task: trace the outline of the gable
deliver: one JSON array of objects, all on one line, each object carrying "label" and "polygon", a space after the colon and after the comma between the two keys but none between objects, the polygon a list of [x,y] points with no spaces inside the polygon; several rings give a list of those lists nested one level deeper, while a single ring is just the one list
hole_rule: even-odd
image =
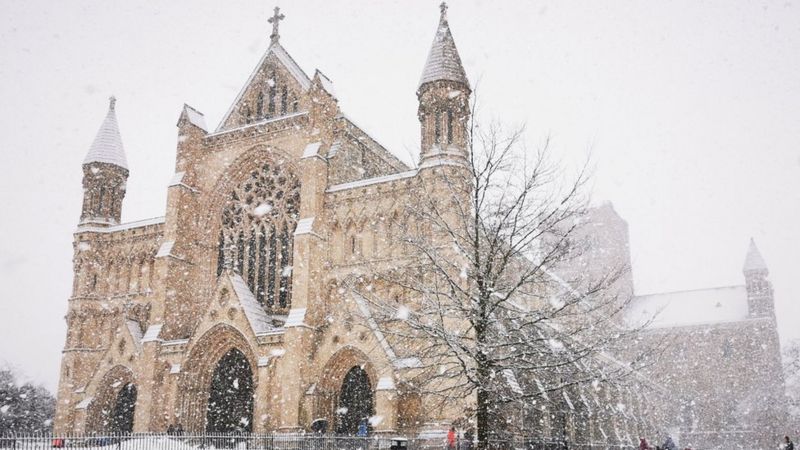
[{"label": "gable", "polygon": [[293,59],[279,43],[273,43],[268,49],[255,68],[225,115],[216,131],[222,131],[301,111],[307,110],[305,94],[311,86],[311,80]]}]

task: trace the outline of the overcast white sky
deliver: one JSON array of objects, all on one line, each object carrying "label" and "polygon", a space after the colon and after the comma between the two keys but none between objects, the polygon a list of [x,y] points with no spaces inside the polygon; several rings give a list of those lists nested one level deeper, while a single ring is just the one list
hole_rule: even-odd
[{"label": "overcast white sky", "polygon": [[[533,146],[550,133],[557,151],[569,164],[579,161],[591,150],[596,166],[594,200],[610,200],[630,225],[634,276],[638,293],[743,284],[741,269],[749,237],[754,236],[771,270],[782,340],[800,336],[800,282],[798,229],[800,204],[800,4],[790,1],[667,1],[611,0],[502,2],[451,0],[449,22],[469,76],[479,81],[484,113],[510,123],[527,123],[527,141]],[[64,320],[71,283],[71,240],[81,206],[81,162],[106,112],[108,95],[116,94],[118,116],[131,172],[122,216],[125,221],[163,215],[168,182],[174,170],[175,124],[184,101],[205,113],[209,124],[215,127],[267,46],[272,3],[262,0],[157,2],[3,0],[0,20],[0,287],[0,357],[54,390],[65,329]],[[438,1],[319,1],[278,2],[287,17],[281,28],[281,42],[309,74],[317,67],[333,80],[343,110],[398,156],[416,158],[418,139],[415,90],[438,19]]]}]

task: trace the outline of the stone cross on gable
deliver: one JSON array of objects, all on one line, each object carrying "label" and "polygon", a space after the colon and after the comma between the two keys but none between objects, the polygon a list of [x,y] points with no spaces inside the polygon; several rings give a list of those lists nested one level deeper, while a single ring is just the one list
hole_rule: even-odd
[{"label": "stone cross on gable", "polygon": [[276,6],[274,9],[274,15],[268,19],[268,23],[272,24],[273,29],[270,38],[272,44],[277,43],[279,39],[279,22],[284,19],[286,15],[280,14],[280,8]]}]

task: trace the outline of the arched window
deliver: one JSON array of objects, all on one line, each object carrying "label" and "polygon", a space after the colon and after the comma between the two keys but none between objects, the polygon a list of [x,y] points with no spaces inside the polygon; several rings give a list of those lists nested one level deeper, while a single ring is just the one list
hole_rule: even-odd
[{"label": "arched window", "polygon": [[251,173],[249,178],[233,191],[222,212],[222,226],[219,237],[217,269],[218,275],[228,268],[241,275],[258,301],[267,308],[278,312],[288,310],[291,304],[291,286],[293,239],[299,208],[299,183],[293,176],[278,168],[267,164]]},{"label": "arched window", "polygon": [[264,103],[264,96],[263,92],[259,92],[258,94],[257,101],[257,115],[258,119],[262,118],[264,113],[263,109]]},{"label": "arched window", "polygon": [[269,83],[268,94],[268,116],[270,117],[274,116],[276,109],[276,95],[277,91],[276,86],[275,77],[274,73],[273,73]]},{"label": "arched window", "polygon": [[447,125],[446,123],[447,129],[447,142],[448,144],[452,144],[453,140],[453,115],[452,111],[448,110],[447,113]]},{"label": "arched window", "polygon": [[437,111],[434,118],[435,123],[434,124],[434,144],[441,144],[441,134],[442,136],[441,123],[442,121],[441,112]]},{"label": "arched window", "polygon": [[104,215],[103,214],[103,210],[105,193],[105,188],[101,185],[99,189],[98,202],[97,215],[100,216]]}]

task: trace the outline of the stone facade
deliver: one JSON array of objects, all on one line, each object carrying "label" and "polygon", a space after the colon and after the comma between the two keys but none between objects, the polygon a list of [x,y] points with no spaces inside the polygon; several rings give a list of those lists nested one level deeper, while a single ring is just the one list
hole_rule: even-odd
[{"label": "stone facade", "polygon": [[[207,431],[216,374],[242,366],[248,368],[240,383],[252,388],[251,402],[234,406],[252,409],[251,418],[235,427],[256,432],[308,430],[315,419],[327,419],[332,427],[344,420],[335,413],[346,377],[355,377],[367,388],[371,401],[366,411],[382,419],[372,425],[379,433],[449,422],[458,415],[459,405],[420,416],[426,401],[402,383],[407,361],[374,330],[363,324],[348,289],[353,280],[403,257],[404,248],[393,239],[394,227],[406,223],[401,206],[420,195],[420,185],[442,171],[464,170],[467,106],[470,90],[465,78],[453,82],[445,72],[420,86],[418,95],[431,103],[421,108],[424,167],[411,170],[341,112],[330,81],[319,71],[309,78],[280,44],[275,16],[272,43],[216,131],[209,130],[201,113],[186,105],[179,118],[175,176],[169,186],[165,217],[119,225],[127,169],[113,103],[84,164],[85,205],[74,240],[75,281],[67,315],[68,333],[62,363],[55,428],[59,432],[122,431],[131,421],[120,408],[120,400],[134,398],[132,431],[164,431],[172,423],[194,432]],[[230,367],[219,367],[222,361],[232,361]]]},{"label": "stone facade", "polygon": [[[368,287],[389,299],[403,294],[370,279],[406,258],[408,249],[398,238],[406,232],[429,233],[403,208],[423,196],[444,193],[468,194],[466,129],[471,91],[443,11],[418,90],[421,152],[418,168],[409,168],[341,112],[330,80],[318,70],[309,78],[280,44],[276,11],[271,44],[216,130],[207,128],[203,114],[185,104],[179,117],[175,175],[169,185],[165,217],[119,224],[128,170],[112,103],[84,164],[84,205],[74,239],[74,284],[67,315],[68,333],[64,347],[55,424],[56,432],[163,431],[176,423],[189,432],[223,431],[288,432],[313,430],[324,420],[331,431],[353,432],[354,417],[374,416],[373,429],[380,433],[430,433],[463,419],[471,400],[441,408],[407,382],[414,367],[413,349],[396,348],[365,316],[354,287]],[[646,407],[648,398],[661,398],[666,391],[641,373],[629,387],[597,386],[561,393],[509,412],[508,420],[529,434],[578,442],[635,443],[636,435],[653,435],[664,419]],[[625,365],[612,358],[599,358],[590,364]],[[535,377],[520,373],[518,384],[536,384]],[[232,423],[219,418],[229,412],[243,419]]]}]

